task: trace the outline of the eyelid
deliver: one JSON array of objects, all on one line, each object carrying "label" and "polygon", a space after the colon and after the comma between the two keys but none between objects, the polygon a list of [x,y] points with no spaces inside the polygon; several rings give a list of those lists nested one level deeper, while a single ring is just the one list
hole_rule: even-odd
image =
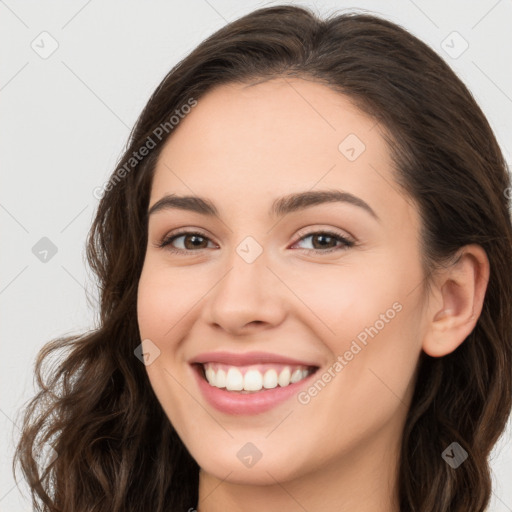
[{"label": "eyelid", "polygon": [[[331,232],[339,236],[349,239],[354,242],[356,242],[356,238],[352,234],[345,230],[340,230],[339,228],[327,227],[322,227],[322,225],[312,225],[299,230],[296,235],[296,241],[302,238],[302,237],[320,232]],[[200,228],[192,227],[184,227],[168,233],[161,238],[163,240],[172,237],[176,237],[183,234],[191,234],[196,233],[213,241],[210,235]]]},{"label": "eyelid", "polygon": [[306,236],[318,233],[330,233],[348,240],[356,244],[357,240],[352,234],[345,230],[341,230],[340,228],[330,227],[326,227],[322,225],[317,224],[303,228],[297,232],[296,237],[296,241],[294,244],[302,238]]},{"label": "eyelid", "polygon": [[[162,237],[153,245],[158,248],[166,248],[166,246],[162,245],[174,239],[184,235],[191,235],[196,234],[207,239],[213,243],[217,245],[212,239],[210,235],[204,232],[201,228],[189,227],[185,227],[183,228],[179,228],[173,231],[168,232]],[[181,251],[178,248],[177,251]],[[191,251],[185,251],[188,252],[193,252]]]}]

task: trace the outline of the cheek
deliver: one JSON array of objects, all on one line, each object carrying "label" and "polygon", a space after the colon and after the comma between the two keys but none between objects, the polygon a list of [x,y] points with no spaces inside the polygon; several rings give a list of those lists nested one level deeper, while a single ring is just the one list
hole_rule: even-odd
[{"label": "cheek", "polygon": [[164,340],[174,336],[182,318],[186,316],[204,293],[197,285],[197,280],[190,280],[190,273],[186,276],[177,272],[170,272],[149,264],[143,268],[138,287],[137,311],[140,333],[142,337],[153,338],[157,340]]},{"label": "cheek", "polygon": [[356,430],[384,424],[392,419],[396,414],[400,416],[406,412],[414,385],[414,375],[421,350],[421,334],[418,330],[419,320],[419,294],[410,294],[398,293],[390,295],[383,293],[379,298],[373,293],[372,303],[360,308],[352,315],[346,315],[347,320],[344,325],[340,321],[337,332],[342,333],[332,345],[332,349],[338,361],[336,383],[328,400],[337,403],[336,395],[343,398],[337,409],[337,414]]},{"label": "cheek", "polygon": [[[162,408],[180,436],[186,436],[186,431],[193,429],[193,423],[182,421],[189,416],[188,410],[196,404],[184,392],[181,384],[189,377],[185,372],[185,365],[182,365],[179,340],[185,337],[189,329],[186,319],[186,313],[190,311],[192,304],[196,303],[198,290],[194,291],[189,279],[180,282],[178,272],[174,272],[171,280],[169,271],[148,264],[143,269],[138,285],[137,314],[141,339],[150,339],[161,351],[151,364],[145,366],[150,384]],[[199,415],[199,410],[193,412]]]},{"label": "cheek", "polygon": [[382,264],[372,265],[380,270],[376,273],[370,268],[355,266],[320,266],[310,269],[305,273],[288,281],[289,286],[305,306],[303,320],[310,319],[307,323],[319,326],[316,335],[328,345],[332,352],[341,353],[348,349],[351,341],[358,337],[363,343],[369,336],[367,329],[376,332],[372,328],[375,324],[378,331],[382,331],[399,316],[397,311],[404,300],[404,292],[407,288],[406,279],[391,268],[387,268]]},{"label": "cheek", "polygon": [[331,389],[350,390],[351,399],[346,397],[356,410],[359,404],[372,402],[372,397],[390,398],[391,402],[386,405],[392,410],[397,400],[396,395],[402,397],[407,394],[420,352],[421,334],[419,330],[422,299],[419,284],[422,278],[421,268],[412,259],[406,260],[390,254],[382,256],[378,264],[329,269],[327,273],[319,268],[305,280],[296,280],[298,295],[306,298],[308,308],[321,319],[321,327],[317,333],[332,354],[332,362],[339,362],[330,372],[337,376],[331,380],[336,382]]}]

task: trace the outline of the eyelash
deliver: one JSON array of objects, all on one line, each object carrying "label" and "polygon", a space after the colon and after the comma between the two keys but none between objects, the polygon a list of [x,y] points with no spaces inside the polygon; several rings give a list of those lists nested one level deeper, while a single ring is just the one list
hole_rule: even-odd
[{"label": "eyelash", "polygon": [[[336,232],[327,230],[320,230],[307,233],[301,236],[293,245],[306,238],[316,235],[327,235],[342,243],[342,247],[338,246],[325,249],[301,249],[309,253],[323,254],[332,252],[334,251],[345,250],[354,246],[355,242]],[[195,231],[188,231],[184,230],[166,236],[158,242],[157,247],[160,248],[166,248],[169,252],[177,254],[183,254],[203,250],[203,248],[196,250],[178,249],[171,246],[170,244],[176,239],[184,235],[198,236],[207,240],[210,238],[199,232]]]}]

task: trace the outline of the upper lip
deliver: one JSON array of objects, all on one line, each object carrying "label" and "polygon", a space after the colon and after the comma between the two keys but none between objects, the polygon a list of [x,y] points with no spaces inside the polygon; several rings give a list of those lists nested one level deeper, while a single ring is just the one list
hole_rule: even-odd
[{"label": "upper lip", "polygon": [[211,362],[222,363],[235,366],[242,366],[246,365],[270,363],[309,366],[318,366],[313,363],[297,359],[282,355],[265,352],[259,352],[255,351],[251,352],[239,353],[223,351],[202,353],[190,359],[189,363],[204,363]]}]

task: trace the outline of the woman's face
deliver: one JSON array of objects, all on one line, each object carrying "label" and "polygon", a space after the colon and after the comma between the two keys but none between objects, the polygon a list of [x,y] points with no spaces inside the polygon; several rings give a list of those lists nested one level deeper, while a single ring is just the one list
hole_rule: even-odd
[{"label": "woman's face", "polygon": [[[395,456],[414,384],[416,366],[421,349],[424,320],[423,274],[420,259],[418,213],[411,200],[405,197],[394,180],[391,158],[376,121],[358,111],[345,97],[320,84],[298,79],[276,79],[253,86],[229,85],[211,91],[178,123],[159,158],[152,186],[149,209],[167,197],[197,196],[200,200],[164,201],[149,217],[147,250],[138,290],[138,323],[147,357],[146,370],[160,404],[193,457],[205,472],[233,482],[274,483],[301,477],[323,468],[354,467],[355,460]],[[341,195],[330,202],[317,195],[323,190]],[[157,244],[174,236],[164,248]],[[203,367],[213,385],[204,380]]]}]

